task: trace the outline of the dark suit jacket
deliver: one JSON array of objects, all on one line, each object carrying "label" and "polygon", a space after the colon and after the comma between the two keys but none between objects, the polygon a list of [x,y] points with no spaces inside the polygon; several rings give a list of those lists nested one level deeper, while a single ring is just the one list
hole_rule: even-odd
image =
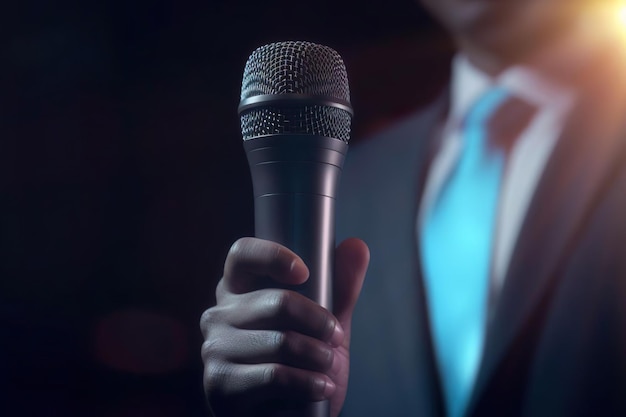
[{"label": "dark suit jacket", "polygon": [[[580,76],[581,99],[572,113],[536,191],[522,227],[500,297],[490,313],[484,356],[468,411],[473,416],[626,416],[626,143],[622,119],[626,120],[624,69],[618,64],[596,63]],[[338,206],[338,239],[356,235],[367,242],[371,251],[371,263],[353,320],[350,386],[342,417],[395,416],[427,417],[444,415],[444,405],[433,354],[416,237],[416,217],[428,166],[438,144],[438,126],[445,117],[447,98],[351,150],[344,171]]]}]

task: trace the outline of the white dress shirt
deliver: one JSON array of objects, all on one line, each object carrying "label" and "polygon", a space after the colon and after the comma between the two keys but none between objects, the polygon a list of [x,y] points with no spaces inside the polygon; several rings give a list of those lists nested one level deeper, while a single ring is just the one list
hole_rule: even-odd
[{"label": "white dress shirt", "polygon": [[536,72],[524,67],[512,67],[496,78],[491,78],[474,67],[464,55],[458,55],[453,63],[450,113],[442,131],[441,146],[434,158],[428,173],[424,194],[418,216],[419,227],[455,166],[463,148],[461,127],[463,118],[477,99],[492,86],[503,86],[515,96],[537,107],[537,111],[515,142],[507,159],[499,199],[491,264],[491,297],[497,297],[502,287],[513,250],[527,209],[548,160],[561,134],[565,119],[574,101],[574,92],[549,82]]}]

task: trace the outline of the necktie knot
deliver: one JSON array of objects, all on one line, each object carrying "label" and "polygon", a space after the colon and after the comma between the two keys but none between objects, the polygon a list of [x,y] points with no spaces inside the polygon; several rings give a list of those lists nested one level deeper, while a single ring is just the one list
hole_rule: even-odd
[{"label": "necktie knot", "polygon": [[475,135],[468,135],[485,138],[487,142],[481,146],[500,148],[508,153],[514,143],[531,121],[537,111],[536,106],[514,95],[504,87],[493,87],[480,97],[475,103],[467,114],[464,120],[464,131],[469,132],[480,132]]},{"label": "necktie knot", "polygon": [[490,143],[503,149],[508,153],[516,140],[527,127],[537,112],[537,107],[524,100],[516,96],[510,95],[494,112],[487,122],[487,129]]}]

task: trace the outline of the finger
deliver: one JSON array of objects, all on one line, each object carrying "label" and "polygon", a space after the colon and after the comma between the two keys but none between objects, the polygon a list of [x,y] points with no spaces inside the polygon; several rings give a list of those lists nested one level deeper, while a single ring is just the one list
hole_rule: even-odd
[{"label": "finger", "polygon": [[209,400],[214,407],[216,402],[235,404],[239,402],[244,402],[248,404],[259,403],[275,400],[302,401],[320,401],[328,398],[334,393],[336,386],[329,377],[324,374],[273,363],[251,365],[223,364],[212,362],[205,369],[205,389]]},{"label": "finger", "polygon": [[217,321],[227,321],[231,326],[242,329],[257,330],[277,330],[292,331],[306,335],[336,346],[344,340],[344,332],[336,317],[327,310],[308,298],[294,291],[275,289],[264,289],[237,296],[237,302],[221,309],[214,310],[218,316],[213,319]]},{"label": "finger", "polygon": [[235,293],[245,293],[257,287],[256,281],[267,276],[280,283],[295,285],[305,282],[309,274],[308,269],[300,257],[284,246],[270,241],[254,238],[243,238],[238,240],[232,245],[225,262],[223,284],[226,290]]},{"label": "finger", "polygon": [[237,331],[229,333],[227,337],[221,337],[203,345],[203,359],[219,358],[223,361],[239,364],[277,363],[301,369],[324,373],[330,369],[333,363],[334,351],[329,345],[316,339],[294,332],[266,331]]},{"label": "finger", "polygon": [[361,239],[351,238],[342,242],[336,249],[335,262],[334,301],[333,309],[335,316],[338,320],[346,333],[346,339],[349,340],[349,332],[352,313],[361,290],[369,262],[370,253],[368,247]]}]

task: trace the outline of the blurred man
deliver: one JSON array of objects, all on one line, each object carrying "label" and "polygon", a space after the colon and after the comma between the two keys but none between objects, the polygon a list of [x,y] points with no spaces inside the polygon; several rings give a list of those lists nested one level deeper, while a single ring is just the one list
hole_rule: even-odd
[{"label": "blurred man", "polygon": [[[451,85],[431,107],[351,151],[342,180],[337,223],[339,237],[357,236],[365,241],[350,238],[337,247],[335,297],[333,315],[294,292],[258,288],[258,278],[269,275],[278,282],[297,284],[307,279],[307,267],[288,248],[248,237],[235,243],[225,262],[224,276],[217,287],[217,306],[206,311],[201,323],[204,334],[205,388],[213,411],[217,416],[256,415],[285,401],[330,399],[332,415],[357,416],[541,416],[626,415],[626,252],[626,89],[626,48],[601,9],[593,0],[421,0],[452,34],[460,51],[454,60]],[[370,252],[371,263],[361,292]]]}]

